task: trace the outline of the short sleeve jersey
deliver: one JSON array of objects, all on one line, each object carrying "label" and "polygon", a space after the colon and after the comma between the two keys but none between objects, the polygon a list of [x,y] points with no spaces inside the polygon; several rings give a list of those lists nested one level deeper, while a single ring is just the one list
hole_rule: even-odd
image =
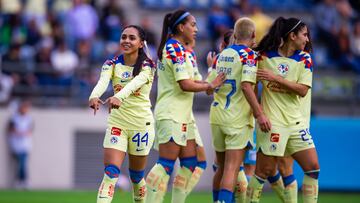
[{"label": "short sleeve jersey", "polygon": [[[286,126],[293,125],[299,122],[304,122],[304,116],[301,111],[300,96],[297,95],[289,91],[276,82],[271,82],[264,80],[262,81],[263,89],[261,99],[263,110],[266,115],[274,125]],[[278,52],[272,51],[262,52],[258,62],[258,69],[267,69],[289,81],[295,82],[301,84],[311,87],[312,85],[312,60],[309,53],[301,51],[296,51],[291,57],[283,57],[278,54]]]},{"label": "short sleeve jersey", "polygon": [[136,130],[144,129],[148,125],[153,122],[153,117],[151,109],[151,103],[149,97],[155,71],[155,66],[152,61],[146,60],[143,62],[141,71],[137,76],[133,77],[133,67],[125,65],[123,54],[113,59],[106,61],[102,67],[100,78],[97,84],[91,94],[90,98],[100,97],[105,91],[111,79],[114,92],[114,97],[118,98],[122,103],[119,109],[112,109],[111,113],[108,119],[108,123],[119,127],[123,129]]},{"label": "short sleeve jersey", "polygon": [[221,52],[217,60],[216,67],[216,73],[222,72],[226,75],[226,79],[223,85],[216,89],[214,93],[214,100],[212,103],[210,111],[210,123],[236,128],[240,128],[246,125],[253,126],[254,120],[250,106],[245,97],[241,89],[241,83],[244,82],[256,83],[257,59],[256,53],[245,45],[232,45]]},{"label": "short sleeve jersey", "polygon": [[158,120],[170,119],[180,123],[192,123],[193,119],[191,115],[193,102],[194,92],[186,92],[181,89],[178,82],[182,80],[189,79],[194,80],[194,69],[189,56],[181,43],[174,39],[170,38],[166,43],[163,50],[162,60],[158,62],[158,91],[155,109],[155,119]]}]

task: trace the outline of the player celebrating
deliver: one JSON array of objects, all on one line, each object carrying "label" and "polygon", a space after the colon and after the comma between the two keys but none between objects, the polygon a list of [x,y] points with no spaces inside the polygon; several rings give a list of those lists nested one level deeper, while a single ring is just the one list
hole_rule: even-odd
[{"label": "player celebrating", "polygon": [[183,10],[174,11],[176,12],[165,14],[160,45],[158,49],[158,89],[157,102],[155,111],[157,138],[159,145],[159,158],[156,165],[150,171],[146,179],[148,190],[147,202],[151,203],[158,202],[162,202],[166,189],[169,178],[172,172],[175,161],[179,156],[181,168],[178,171],[175,179],[172,202],[185,202],[183,197],[186,192],[186,187],[197,165],[195,137],[189,131],[194,121],[192,114],[192,108],[194,92],[204,91],[214,89],[223,83],[224,75],[219,75],[212,83],[196,82],[194,78],[194,69],[189,57],[185,50],[184,45],[188,42],[195,40],[197,29],[195,17],[188,12]]},{"label": "player celebrating", "polygon": [[[101,103],[109,103],[109,112],[108,125],[103,143],[104,149],[104,163],[105,167],[103,180],[100,186],[97,198],[97,203],[108,203],[112,201],[115,186],[120,172],[120,168],[127,152],[129,155],[129,172],[133,187],[133,194],[134,202],[144,202],[146,194],[146,183],[144,179],[144,170],[146,165],[147,157],[153,143],[154,137],[154,125],[149,96],[154,76],[155,66],[144,52],[144,46],[146,46],[144,30],[138,26],[130,25],[123,30],[120,41],[120,46],[124,54],[110,60],[106,61],[102,68],[99,81],[90,95],[89,106],[94,109],[94,115],[98,109]],[[114,95],[104,102],[100,101],[100,97],[105,91],[111,79],[114,91]]]},{"label": "player celebrating", "polygon": [[[306,129],[307,125],[300,108],[300,97],[305,97],[312,83],[312,62],[310,54],[307,52],[311,51],[311,42],[309,38],[309,32],[305,23],[295,18],[286,19],[279,17],[273,24],[269,32],[261,41],[256,50],[260,52],[261,58],[258,65],[259,69],[257,73],[258,79],[262,80],[263,88],[261,99],[263,110],[269,118],[272,124],[271,131],[267,132],[257,131],[258,148],[257,159],[255,174],[249,184],[247,192],[247,202],[259,202],[264,181],[271,175],[276,173],[276,166],[277,158],[289,153],[299,164],[305,173],[303,184],[303,196],[304,202],[308,203],[317,202],[318,192],[318,184],[319,166],[316,149],[310,134]],[[291,175],[284,178],[285,193],[285,202],[297,202],[296,191],[295,176]]]},{"label": "player celebrating", "polygon": [[[233,192],[235,180],[237,179],[240,166],[244,157],[245,149],[253,147],[253,130],[254,120],[250,105],[254,106],[254,113],[257,118],[264,128],[264,130],[269,130],[270,126],[269,122],[262,112],[260,106],[257,102],[253,87],[256,82],[256,55],[254,51],[249,48],[254,44],[255,38],[255,25],[249,18],[241,18],[235,23],[234,32],[234,44],[223,50],[219,55],[216,66],[216,72],[226,74],[226,79],[223,85],[214,92],[214,99],[210,111],[210,120],[213,139],[213,145],[216,152],[216,159],[218,163],[218,168],[214,176],[213,185],[213,196],[214,202],[223,202],[228,203],[232,202]],[[244,201],[246,186],[238,189],[244,194],[238,196],[237,202]],[[247,183],[243,170],[241,170],[243,179],[242,182]]]}]

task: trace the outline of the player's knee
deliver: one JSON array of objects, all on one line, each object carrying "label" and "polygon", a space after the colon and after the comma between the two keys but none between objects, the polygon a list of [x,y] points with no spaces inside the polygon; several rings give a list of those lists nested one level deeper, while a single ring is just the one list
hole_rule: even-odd
[{"label": "player's knee", "polygon": [[120,169],[116,166],[114,165],[107,165],[104,170],[105,174],[110,178],[118,178],[120,173]]},{"label": "player's knee", "polygon": [[279,172],[278,171],[275,175],[271,176],[270,176],[266,179],[268,180],[270,184],[272,184],[278,181],[281,177]]},{"label": "player's knee", "polygon": [[317,170],[306,171],[305,174],[306,175],[312,178],[317,179],[318,179],[320,171],[320,169],[315,169]]},{"label": "player's knee", "polygon": [[198,161],[197,163],[197,167],[201,168],[201,169],[205,170],[207,166],[207,162],[205,161]]},{"label": "player's knee", "polygon": [[144,177],[144,170],[138,171],[134,171],[136,170],[129,169],[129,172],[130,178],[133,184],[134,183],[139,183]]},{"label": "player's knee", "polygon": [[185,167],[189,169],[189,170],[193,172],[195,168],[196,167],[198,162],[197,161],[197,157],[195,156],[192,157],[180,158],[180,165],[181,167]]},{"label": "player's knee", "polygon": [[166,158],[159,157],[158,161],[156,162],[161,165],[162,165],[162,166],[165,170],[168,175],[171,175],[174,168],[175,160],[166,159]]},{"label": "player's knee", "polygon": [[257,170],[257,174],[259,174],[260,175],[261,173],[261,177],[269,177],[274,175],[274,173],[275,175],[277,171],[276,170],[276,166],[273,166],[269,164],[267,164],[263,166],[259,169],[261,170]]}]

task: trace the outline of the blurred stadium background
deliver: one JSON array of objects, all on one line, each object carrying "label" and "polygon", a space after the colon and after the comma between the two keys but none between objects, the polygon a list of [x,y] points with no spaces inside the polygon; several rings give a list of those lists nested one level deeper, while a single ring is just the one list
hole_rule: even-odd
[{"label": "blurred stadium background", "polygon": [[[237,18],[245,15],[255,19],[258,29],[268,26],[271,20],[279,16],[300,18],[309,25],[314,44],[314,78],[312,92],[313,101],[311,130],[317,146],[321,166],[319,202],[360,202],[360,178],[357,174],[360,169],[358,144],[360,141],[360,0],[153,0],[0,0],[1,17],[0,22],[0,196],[0,202],[85,202],[94,201],[97,188],[102,176],[102,140],[106,123],[107,112],[105,107],[95,117],[87,106],[88,95],[97,81],[101,65],[107,59],[119,54],[118,41],[123,27],[129,24],[139,24],[148,31],[148,42],[152,50],[152,56],[156,58],[155,50],[159,41],[163,17],[169,11],[182,7],[190,10],[197,19],[199,33],[195,50],[197,54],[202,76],[206,75],[205,57],[208,51],[215,50],[222,34],[226,29],[231,28]],[[33,135],[33,148],[30,154],[29,165],[28,191],[14,191],[15,165],[9,151],[6,138],[6,127],[9,117],[15,110],[17,103],[24,99],[30,99],[33,105],[31,114],[35,122],[35,129]],[[208,115],[211,98],[203,94],[196,94],[194,105],[195,116],[207,151],[208,167],[196,190],[200,192],[191,197],[190,202],[211,202],[211,178],[213,174],[211,164],[214,157],[211,145]],[[265,197],[263,202],[278,202],[270,191]],[[116,203],[125,198],[130,202],[129,193],[118,193]],[[154,150],[149,159],[148,170],[152,166],[157,156]],[[296,166],[296,176],[300,184],[302,177],[300,169]],[[156,96],[156,83],[154,83],[152,95],[153,106]],[[127,174],[127,163],[122,169],[123,174]],[[103,97],[111,95],[110,88]],[[128,190],[125,178],[124,191]]]}]

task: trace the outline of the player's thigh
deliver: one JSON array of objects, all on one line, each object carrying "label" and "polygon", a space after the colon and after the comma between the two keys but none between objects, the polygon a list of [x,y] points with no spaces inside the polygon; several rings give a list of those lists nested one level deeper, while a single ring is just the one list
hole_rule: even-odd
[{"label": "player's thigh", "polygon": [[292,156],[298,163],[304,171],[307,171],[316,170],[320,168],[318,160],[318,157],[317,152],[315,148],[311,148],[309,149],[308,149],[294,153]]},{"label": "player's thigh", "polygon": [[105,166],[110,165],[114,165],[118,167],[119,168],[121,168],[123,162],[126,154],[125,152],[116,149],[108,148],[104,148],[104,164]]},{"label": "player's thigh", "polygon": [[129,168],[136,171],[141,171],[145,169],[147,162],[147,157],[149,156],[143,156],[133,155],[129,154]]},{"label": "player's thigh", "polygon": [[277,159],[277,157],[264,154],[260,151],[258,151],[257,154],[257,159],[256,163],[255,174],[263,178],[268,178],[266,177],[271,176],[276,173]]},{"label": "player's thigh", "polygon": [[187,140],[187,142],[186,146],[181,146],[181,148],[179,156],[180,158],[193,157],[197,155],[196,148],[196,143],[194,139],[190,140]]},{"label": "player's thigh", "polygon": [[282,177],[286,177],[293,174],[293,158],[290,156],[286,156],[284,157],[279,157],[278,160],[278,169]]}]

